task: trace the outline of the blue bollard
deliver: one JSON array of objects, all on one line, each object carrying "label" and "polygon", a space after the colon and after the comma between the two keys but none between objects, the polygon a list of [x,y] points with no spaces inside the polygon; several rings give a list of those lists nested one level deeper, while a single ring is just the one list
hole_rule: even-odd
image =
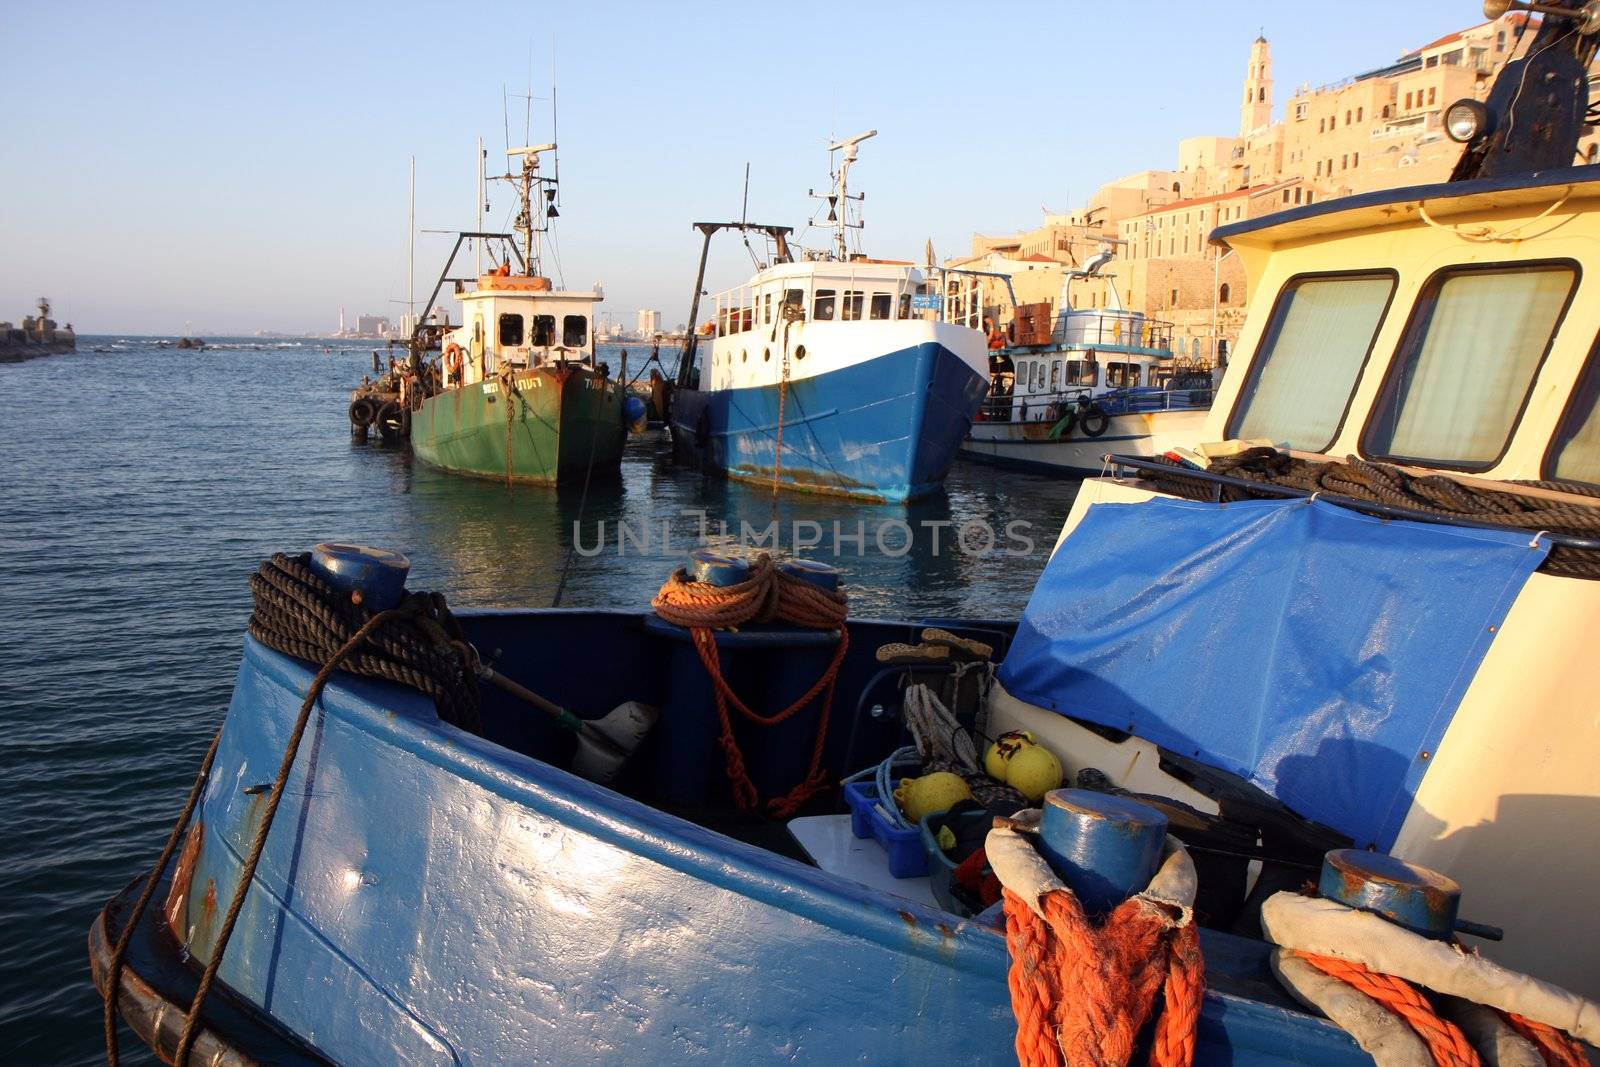
[{"label": "blue bollard", "polygon": [[779,569],[789,576],[831,592],[837,590],[840,580],[840,572],[837,568],[821,562],[805,559],[791,559],[780,564]]},{"label": "blue bollard", "polygon": [[1075,893],[1089,916],[1102,915],[1147,887],[1159,866],[1168,823],[1166,816],[1152,807],[1120,797],[1081,789],[1058,789],[1045,794],[1038,846],[1054,871]]},{"label": "blue bollard", "polygon": [[376,613],[399,605],[410,566],[409,558],[394,550],[339,543],[320,543],[311,550],[311,567],[326,581],[336,589],[351,596],[352,600]]},{"label": "blue bollard", "polygon": [[1339,849],[1326,853],[1319,883],[1319,894],[1348,906],[1376,913],[1404,928],[1430,938],[1447,939],[1455,929],[1461,891],[1457,883],[1445,875],[1408,863],[1386,854],[1350,849]]},{"label": "blue bollard", "polygon": [[686,571],[688,579],[718,587],[734,585],[749,579],[750,562],[739,557],[710,548],[701,548],[690,551]]}]

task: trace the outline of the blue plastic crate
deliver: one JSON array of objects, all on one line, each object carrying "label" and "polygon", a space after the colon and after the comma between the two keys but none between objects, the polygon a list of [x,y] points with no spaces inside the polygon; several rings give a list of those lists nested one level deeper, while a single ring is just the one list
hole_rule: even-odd
[{"label": "blue plastic crate", "polygon": [[[876,784],[868,779],[845,784],[843,791],[845,800],[852,813],[852,832],[856,838],[874,838],[887,854],[889,871],[896,878],[922,877],[928,875],[928,857],[922,841],[921,830],[916,826],[901,828],[894,825],[877,810],[879,797]],[[886,805],[893,805],[895,800],[891,797],[885,800]]]}]

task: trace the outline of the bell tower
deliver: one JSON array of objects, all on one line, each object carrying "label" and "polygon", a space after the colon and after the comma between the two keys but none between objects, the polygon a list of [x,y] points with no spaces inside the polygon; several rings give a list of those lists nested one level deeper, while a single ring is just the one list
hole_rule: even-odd
[{"label": "bell tower", "polygon": [[1250,63],[1244,85],[1244,101],[1241,108],[1241,125],[1239,135],[1242,139],[1271,124],[1272,90],[1270,46],[1264,36],[1257,36],[1251,47]]}]

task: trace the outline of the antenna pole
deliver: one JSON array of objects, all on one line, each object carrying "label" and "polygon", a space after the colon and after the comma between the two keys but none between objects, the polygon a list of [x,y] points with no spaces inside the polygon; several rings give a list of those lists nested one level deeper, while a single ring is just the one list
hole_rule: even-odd
[{"label": "antenna pole", "polygon": [[744,178],[744,183],[743,202],[741,212],[741,224],[747,223],[748,219],[748,197],[750,170],[750,162],[747,161]]},{"label": "antenna pole", "polygon": [[535,224],[533,213],[535,209],[532,200],[532,173],[537,164],[537,155],[529,154],[524,156],[521,187],[522,209],[521,221],[525,248],[528,252],[527,273],[531,276],[539,270],[540,248],[536,245],[538,229]]},{"label": "antenna pole", "polygon": [[[477,140],[477,186],[476,190],[477,212],[477,232],[482,233],[484,229],[483,219],[485,208],[485,162],[486,156],[483,140],[480,136]],[[479,237],[475,242],[477,250],[477,275],[481,277],[483,273],[483,261],[484,241]]]},{"label": "antenna pole", "polygon": [[[414,319],[415,311],[415,280],[414,273],[415,251],[415,155],[410,157],[410,206],[408,222],[408,318]],[[414,329],[415,325],[414,321],[407,324]]]},{"label": "antenna pole", "polygon": [[835,243],[836,258],[843,263],[847,257],[847,246],[846,242],[848,210],[847,187],[847,175],[855,154],[854,145],[846,146],[837,174],[837,189],[836,194],[838,198]]}]

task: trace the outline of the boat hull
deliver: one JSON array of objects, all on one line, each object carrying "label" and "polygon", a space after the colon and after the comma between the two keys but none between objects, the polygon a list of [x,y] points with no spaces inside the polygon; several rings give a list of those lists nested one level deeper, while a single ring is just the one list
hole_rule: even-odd
[{"label": "boat hull", "polygon": [[[1012,1062],[1015,1029],[1007,991],[1007,953],[1001,930],[857,884],[664,813],[520,753],[439,723],[430,701],[390,685],[336,675],[311,722],[219,976],[232,993],[330,1059],[345,1064],[648,1062]],[[210,782],[201,801],[188,873],[176,879],[166,909],[179,941],[198,963],[211,958],[220,914],[233,893],[266,796],[255,784],[273,780],[311,669],[248,641]],[[1368,1063],[1350,1038],[1274,994],[1260,943],[1207,933],[1208,986],[1196,1063]],[[568,706],[600,707],[637,690],[665,654],[634,615],[558,612],[467,619],[475,641],[532,637],[528,680]],[[863,656],[840,672],[858,682],[874,672],[869,650],[912,631],[910,624],[853,623]],[[603,673],[551,669],[572,647],[557,634],[609,650]],[[506,729],[506,711],[485,704],[488,729]],[[517,718],[525,740],[547,726]]]},{"label": "boat hull", "polygon": [[1105,433],[1096,438],[1079,433],[1050,437],[1053,421],[1021,422],[975,422],[967,439],[960,446],[961,457],[1020,469],[1088,475],[1102,472],[1106,453],[1140,456],[1158,455],[1174,447],[1191,448],[1202,439],[1208,410],[1196,409],[1115,415],[1110,418]]},{"label": "boat hull", "polygon": [[511,390],[498,379],[451,388],[425,399],[412,416],[410,439],[415,456],[424,462],[454,472],[542,485],[581,480],[590,475],[616,475],[626,434],[621,412],[622,389],[615,383],[578,368],[543,368],[516,373]]},{"label": "boat hull", "polygon": [[[987,383],[966,361],[939,341],[928,342],[780,385],[712,390],[680,389],[674,394],[672,420],[674,439],[680,457],[732,478],[797,490],[844,495],[868,500],[904,502],[939,490],[983,395]],[[781,461],[777,458],[780,410],[783,430]]]}]

